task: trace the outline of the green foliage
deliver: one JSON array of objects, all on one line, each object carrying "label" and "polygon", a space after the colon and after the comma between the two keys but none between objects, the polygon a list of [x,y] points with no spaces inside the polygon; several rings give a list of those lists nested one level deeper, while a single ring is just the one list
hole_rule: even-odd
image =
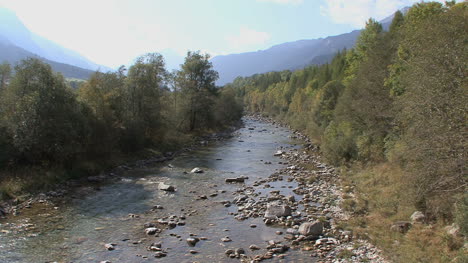
[{"label": "green foliage", "polygon": [[192,131],[209,127],[212,120],[212,108],[214,97],[216,94],[215,82],[218,78],[218,73],[212,69],[212,64],[209,60],[209,55],[204,55],[199,52],[188,52],[187,56],[181,70],[177,74],[176,80],[182,95],[182,120],[187,130]]},{"label": "green foliage", "polygon": [[83,150],[83,141],[85,141],[88,133],[86,121],[82,116],[83,107],[77,102],[74,94],[66,85],[62,76],[53,74],[49,66],[36,59],[27,59],[14,68],[16,73],[11,82],[4,92],[4,124],[12,139],[12,143],[20,156],[29,162],[37,163],[44,162],[64,162],[71,159]]},{"label": "green foliage", "polygon": [[[344,205],[356,212],[371,213],[377,221],[370,224],[377,236],[384,233],[384,242],[392,243],[395,238],[394,233],[388,233],[388,222],[376,222],[389,217],[393,220],[406,220],[415,209],[420,209],[433,219],[446,223],[456,221],[466,226],[466,200],[462,200],[467,187],[466,164],[466,124],[468,93],[466,79],[467,59],[466,44],[466,20],[468,4],[450,2],[445,5],[435,2],[424,2],[412,6],[406,15],[397,12],[388,32],[384,32],[380,24],[371,18],[362,32],[354,49],[338,53],[330,64],[310,67],[293,72],[288,80],[276,78],[276,72],[236,80],[232,86],[238,90],[237,95],[243,98],[247,110],[264,114],[285,122],[309,135],[320,147],[323,154],[331,163],[356,167],[387,167],[388,171],[362,174],[354,178],[362,195],[353,208],[349,200]],[[415,254],[429,258],[436,256],[442,261],[454,254],[444,250],[448,246],[450,251],[456,242],[448,241],[428,230],[420,229],[410,238],[401,238],[407,241],[404,254],[396,257],[398,261],[411,262],[418,258],[407,253],[417,249]],[[425,244],[438,251],[426,256],[423,249],[417,242],[417,232],[426,235]],[[442,244],[440,248],[430,242]],[[261,79],[261,85],[256,81]]]},{"label": "green foliage", "polygon": [[[67,179],[98,172],[109,165],[115,165],[114,160],[123,160],[136,156],[148,157],[156,152],[171,151],[178,149],[191,141],[193,136],[224,128],[238,121],[242,115],[242,104],[234,88],[218,88],[214,85],[218,75],[213,69],[208,55],[202,55],[198,52],[189,52],[181,71],[170,74],[165,70],[163,57],[158,54],[147,54],[136,59],[135,64],[130,67],[127,75],[125,67],[120,67],[117,72],[95,72],[88,81],[77,84],[72,90],[70,79],[67,83],[62,76],[53,73],[51,67],[36,59],[25,60],[15,67],[15,75],[10,77],[9,64],[0,65],[0,167],[0,175],[7,172],[13,174],[26,167],[32,170],[36,169],[42,172],[31,180],[21,180],[29,176],[22,174],[20,180],[13,175],[9,179],[1,175],[0,183],[6,187],[0,188],[0,195],[4,197],[15,196],[22,190],[34,190],[28,182],[33,182],[39,189]],[[287,79],[289,74],[285,71],[281,76]],[[53,174],[47,172],[53,170],[61,171]]]}]

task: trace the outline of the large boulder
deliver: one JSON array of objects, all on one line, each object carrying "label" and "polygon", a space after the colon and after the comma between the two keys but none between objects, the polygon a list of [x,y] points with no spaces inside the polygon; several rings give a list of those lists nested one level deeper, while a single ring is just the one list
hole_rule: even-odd
[{"label": "large boulder", "polygon": [[274,219],[279,217],[283,217],[290,216],[292,211],[291,212],[291,208],[287,205],[271,204],[267,204],[267,208],[265,213],[264,218],[269,219]]},{"label": "large boulder", "polygon": [[298,230],[299,234],[306,236],[319,236],[323,234],[323,223],[319,221],[314,221],[316,222],[310,222],[302,223],[299,228]]},{"label": "large boulder", "polygon": [[411,216],[410,218],[412,223],[414,224],[415,223],[423,223],[425,220],[425,215],[420,211],[415,211]]}]

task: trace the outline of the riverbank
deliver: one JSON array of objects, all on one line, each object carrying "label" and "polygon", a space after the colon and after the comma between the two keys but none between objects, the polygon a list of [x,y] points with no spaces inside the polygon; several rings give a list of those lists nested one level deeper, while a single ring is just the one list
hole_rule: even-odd
[{"label": "riverbank", "polygon": [[[318,262],[386,262],[380,250],[366,240],[356,238],[352,230],[345,226],[352,216],[341,207],[350,193],[349,189],[342,188],[342,182],[337,169],[324,163],[321,159],[317,147],[312,144],[309,138],[296,130],[291,137],[305,141],[304,148],[287,150],[279,149],[274,155],[282,159],[287,166],[265,179],[252,183],[257,187],[271,188],[271,184],[285,180],[298,182],[298,186],[292,190],[298,197],[281,195],[278,191],[272,190],[267,198],[259,202],[252,202],[251,196],[248,191],[251,186],[246,186],[237,198],[235,203],[241,207],[240,212],[234,214],[236,218],[243,220],[249,217],[265,213],[264,220],[265,224],[280,225],[287,228],[284,239],[290,241],[291,249],[298,249],[310,252],[310,256],[318,258]],[[275,246],[265,254],[249,257],[255,261],[260,261],[275,255]],[[278,123],[271,119],[255,116],[257,120],[279,125]],[[275,214],[280,217],[270,218],[266,215]]]},{"label": "riverbank", "polygon": [[87,166],[78,171],[68,171],[62,168],[52,168],[48,169],[36,167],[13,170],[13,172],[3,171],[4,175],[0,177],[0,192],[5,191],[0,196],[4,195],[6,196],[0,199],[0,218],[10,215],[17,215],[23,208],[28,208],[35,203],[43,203],[55,198],[63,198],[70,191],[82,186],[91,186],[99,189],[98,185],[120,180],[122,173],[151,165],[160,164],[169,161],[182,154],[188,153],[200,147],[208,144],[208,142],[223,140],[232,136],[233,132],[243,126],[242,120],[233,125],[218,132],[206,133],[202,135],[193,135],[190,140],[186,138],[182,141],[188,141],[174,151],[170,151],[162,153],[150,149],[130,155],[124,155],[120,154],[115,156],[110,159],[91,162],[89,161],[82,165]]},{"label": "riverbank", "polygon": [[[333,168],[331,173],[335,173],[334,188],[334,197],[324,201],[333,201],[328,203],[339,211],[335,225],[336,229],[349,231],[355,239],[381,249],[377,254],[380,261],[386,259],[391,262],[466,262],[468,245],[459,225],[434,220],[431,215],[417,211],[408,199],[409,197],[403,189],[407,183],[403,178],[403,171],[397,167],[386,163],[370,166],[363,166],[358,163],[354,163],[338,168]],[[315,161],[306,162],[299,166],[314,170],[321,165],[320,150],[310,144],[307,154],[314,155]],[[325,256],[352,258],[356,253],[348,247],[351,252],[338,248],[339,253],[329,253]],[[310,143],[309,138],[295,130],[297,136]],[[466,205],[458,207],[458,214],[466,213]],[[313,181],[317,180],[316,175],[312,173],[308,178],[303,180]],[[275,123],[279,123],[269,118],[263,118],[258,114],[258,118]],[[319,180],[331,180],[328,176]],[[284,126],[292,129],[289,125]]]}]

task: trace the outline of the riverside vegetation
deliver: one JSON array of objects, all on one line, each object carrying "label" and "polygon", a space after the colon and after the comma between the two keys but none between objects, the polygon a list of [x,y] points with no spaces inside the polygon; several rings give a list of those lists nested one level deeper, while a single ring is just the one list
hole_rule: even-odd
[{"label": "riverside vegetation", "polygon": [[111,167],[130,159],[142,159],[178,149],[183,145],[189,144],[194,137],[221,129],[239,120],[242,115],[242,106],[236,99],[232,88],[217,89],[215,83],[219,74],[213,70],[208,56],[197,52],[189,52],[180,70],[170,73],[166,71],[163,57],[158,54],[148,54],[136,59],[136,63],[127,70],[122,65],[117,72],[102,73],[96,72],[76,89],[72,89],[61,75],[53,73],[50,66],[36,59],[26,59],[14,67],[14,75],[9,64],[3,64],[0,69],[0,199],[20,197],[23,193],[46,189],[58,183],[71,179],[99,173],[103,169]]},{"label": "riverside vegetation", "polygon": [[[349,193],[344,196],[343,208],[353,213],[353,217],[341,227],[354,229],[354,234],[371,240],[385,251],[389,259],[399,262],[463,262],[467,260],[465,239],[468,228],[468,202],[466,168],[466,126],[467,104],[466,61],[467,3],[448,2],[444,5],[436,2],[414,4],[405,15],[397,11],[388,31],[384,31],[379,23],[371,19],[367,23],[354,48],[337,53],[331,63],[320,66],[313,66],[293,72],[271,72],[250,77],[240,77],[227,86],[236,90],[238,96],[244,98],[246,110],[269,116],[288,124],[304,133],[320,145],[321,152],[330,163],[341,167],[343,185]],[[408,231],[406,222],[399,222],[403,233],[392,231],[389,227],[397,221],[407,221],[415,210],[423,212],[422,223],[414,224]]]},{"label": "riverside vegetation", "polygon": [[[389,31],[385,31],[377,21],[369,20],[354,49],[339,52],[329,64],[313,66],[297,71],[272,72],[238,79],[219,90],[214,86],[217,76],[205,54],[189,52],[180,71],[169,73],[165,70],[163,58],[157,54],[141,56],[127,72],[122,66],[116,73],[96,73],[76,90],[70,88],[62,76],[52,73],[50,67],[37,60],[29,59],[16,66],[12,76],[9,64],[0,67],[0,150],[1,180],[0,193],[3,198],[18,197],[19,194],[72,178],[92,174],[130,158],[140,159],[176,149],[190,141],[192,137],[230,125],[242,116],[242,103],[248,111],[270,116],[306,134],[320,148],[320,152],[329,163],[341,168],[342,197],[341,208],[353,214],[349,219],[339,222],[341,231],[352,231],[354,237],[368,239],[383,250],[388,259],[397,262],[461,262],[467,261],[465,239],[468,223],[468,201],[465,164],[467,98],[466,71],[466,25],[467,3],[448,2],[444,5],[434,2],[415,4],[405,15],[397,11]],[[409,230],[407,221],[416,209],[423,213]],[[391,225],[402,226],[401,231],[391,231]]]}]

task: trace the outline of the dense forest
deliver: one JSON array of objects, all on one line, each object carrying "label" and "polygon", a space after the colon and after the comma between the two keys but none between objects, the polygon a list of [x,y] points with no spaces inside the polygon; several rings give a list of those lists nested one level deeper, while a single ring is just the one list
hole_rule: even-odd
[{"label": "dense forest", "polygon": [[[238,96],[243,98],[248,111],[264,114],[289,124],[294,128],[304,132],[318,144],[321,152],[330,163],[342,167],[344,185],[354,190],[343,203],[344,208],[355,214],[354,223],[355,231],[373,240],[388,251],[397,262],[431,262],[448,260],[464,242],[454,240],[438,232],[443,226],[456,222],[464,235],[468,234],[468,204],[466,166],[466,123],[468,94],[466,78],[467,60],[467,3],[448,2],[444,5],[436,2],[415,4],[406,14],[397,12],[388,31],[384,31],[379,23],[372,19],[368,20],[354,48],[338,53],[331,63],[321,66],[313,66],[294,72],[273,72],[237,79],[226,87],[235,88]],[[405,220],[416,210],[423,211],[434,230],[416,226],[405,236],[397,236],[387,228],[392,221]]]},{"label": "dense forest", "polygon": [[25,190],[40,189],[65,180],[95,173],[124,161],[129,158],[143,158],[175,150],[191,142],[194,137],[219,130],[239,120],[242,115],[242,105],[237,102],[232,88],[216,88],[215,83],[219,74],[213,70],[208,56],[197,52],[189,52],[180,71],[166,72],[163,56],[153,53],[139,57],[128,70],[122,66],[117,72],[95,73],[77,89],[73,89],[61,74],[54,73],[50,66],[34,58],[24,60],[12,69],[6,62],[0,66],[0,162],[2,180],[0,195],[4,198],[13,197]]}]

